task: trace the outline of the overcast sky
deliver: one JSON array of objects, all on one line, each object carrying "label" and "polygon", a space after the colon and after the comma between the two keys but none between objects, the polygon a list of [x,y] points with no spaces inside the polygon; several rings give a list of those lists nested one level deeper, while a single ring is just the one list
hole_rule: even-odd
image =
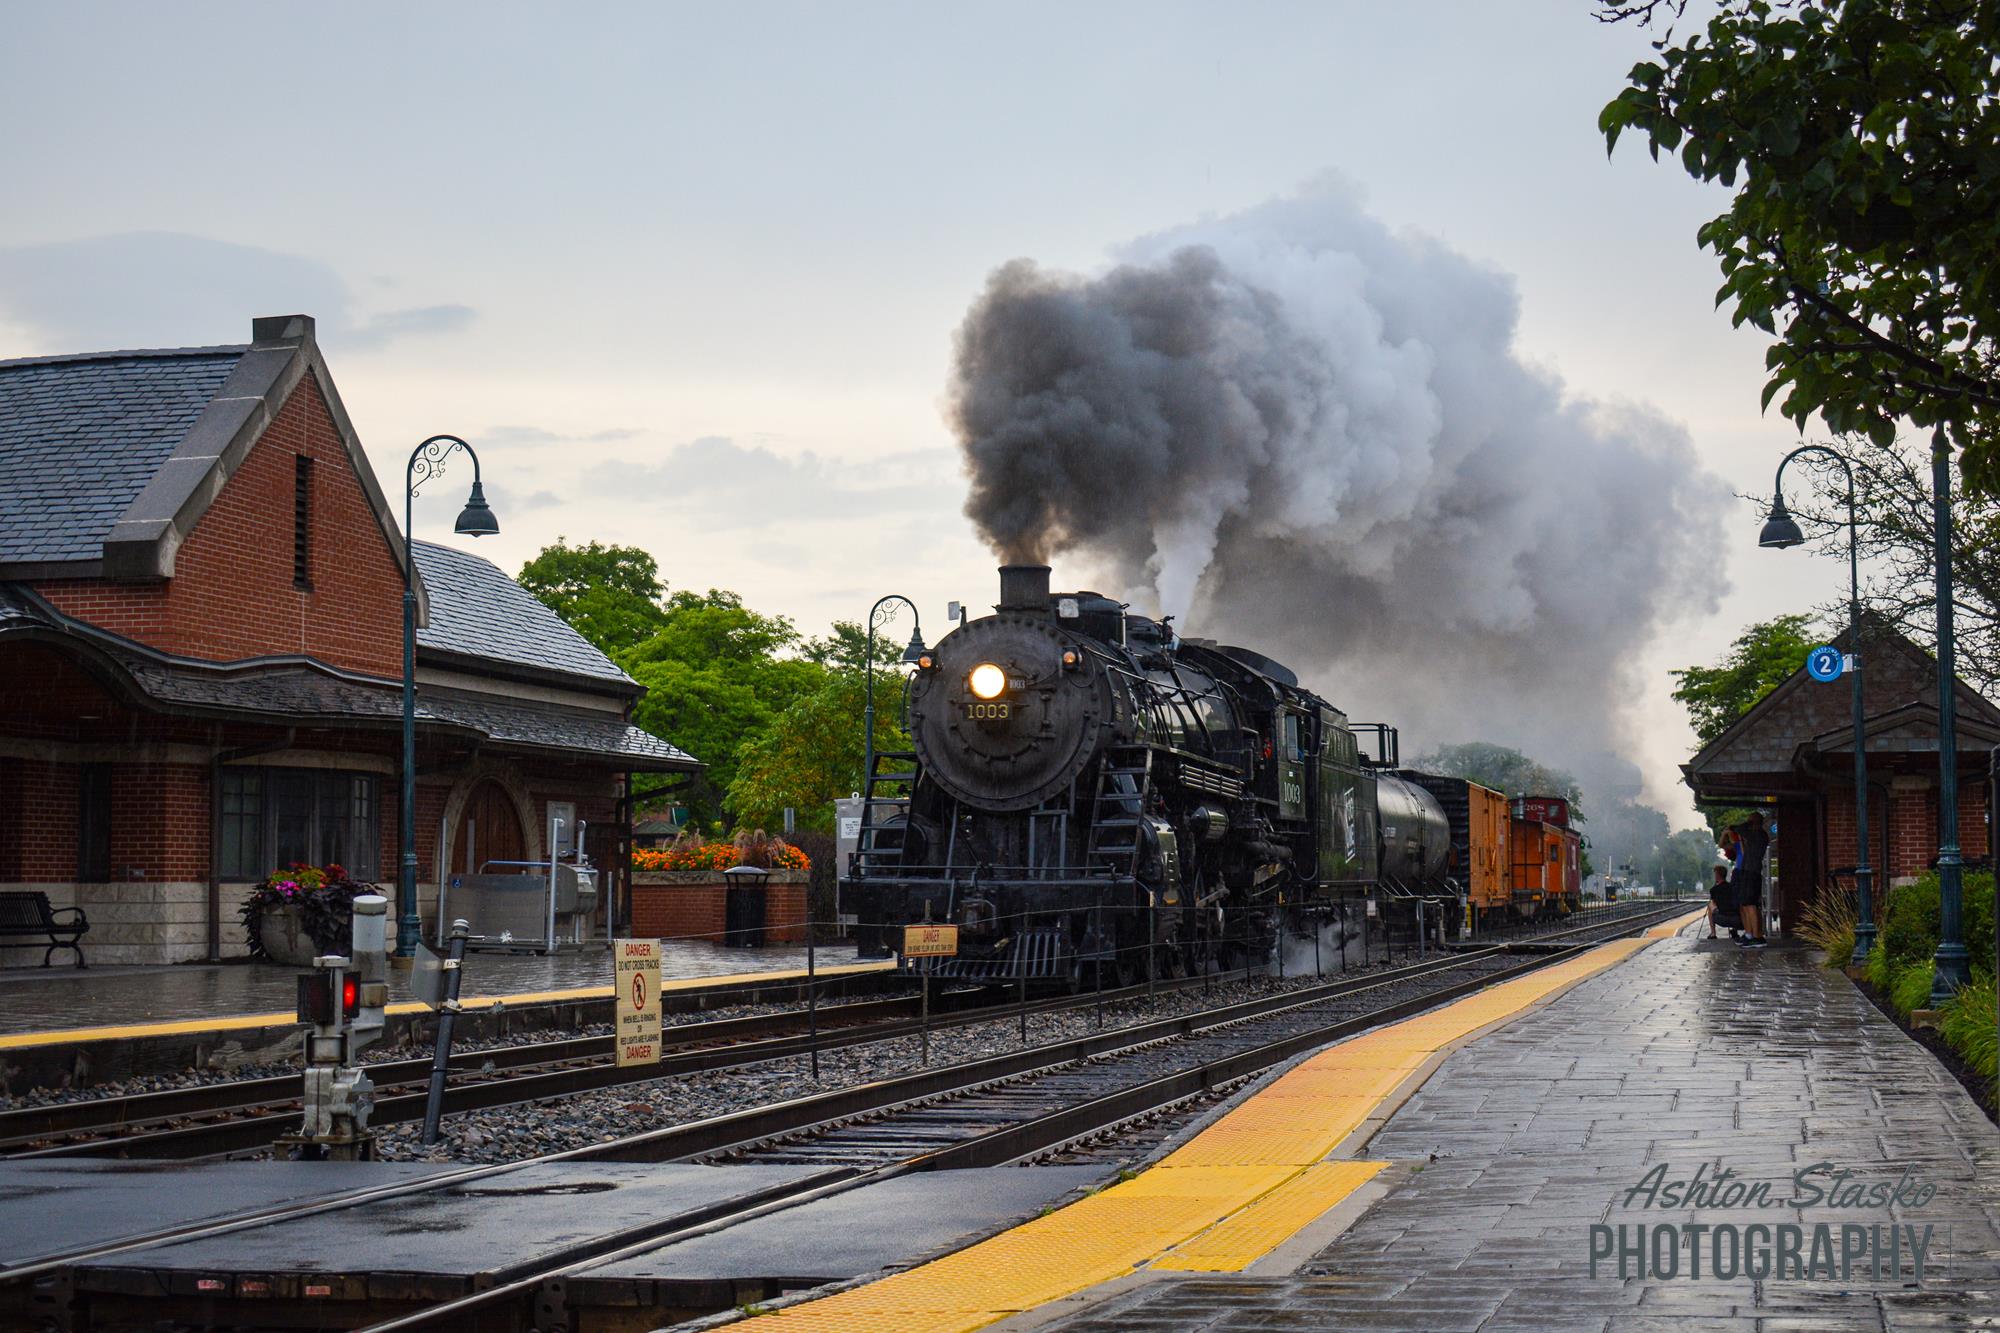
[{"label": "overcast sky", "polygon": [[[450,430],[477,443],[503,534],[472,546],[510,570],[557,536],[633,543],[654,552],[673,587],[726,587],[814,632],[892,589],[916,599],[935,638],[947,599],[990,603],[994,562],[960,513],[965,488],[942,408],[954,330],[995,266],[1016,257],[1089,274],[1134,239],[1282,197],[1334,172],[1390,227],[1424,233],[1515,279],[1521,354],[1585,399],[1646,404],[1684,427],[1706,465],[1737,491],[1763,491],[1794,430],[1757,412],[1764,341],[1712,307],[1719,273],[1692,235],[1724,200],[1632,145],[1607,164],[1594,116],[1644,49],[1645,34],[1595,24],[1585,0],[1459,3],[519,6],[480,4],[51,4],[10,8],[0,64],[0,356],[244,341],[254,314],[314,314],[333,372],[387,490],[417,439]],[[1737,504],[1713,558],[1722,609],[1628,652],[1649,665],[1632,709],[1649,796],[1685,825],[1695,818],[1675,770],[1692,746],[1665,669],[1712,659],[1746,623],[1837,595],[1840,570],[1823,561],[1756,550],[1754,509]],[[419,501],[418,535],[443,538],[462,495],[449,486]]]}]

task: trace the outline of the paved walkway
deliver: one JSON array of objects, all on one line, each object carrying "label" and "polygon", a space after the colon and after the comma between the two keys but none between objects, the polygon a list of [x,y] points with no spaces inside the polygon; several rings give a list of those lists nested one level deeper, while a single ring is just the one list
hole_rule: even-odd
[{"label": "paved walkway", "polygon": [[[94,1027],[233,1018],[289,1012],[295,1008],[297,969],[266,964],[232,963],[78,969],[0,968],[0,1036]],[[544,956],[478,952],[467,955],[463,988],[465,998],[540,994],[611,986],[612,966],[608,949],[602,948]],[[675,941],[665,944],[661,969],[664,979],[693,979],[803,969],[807,953],[802,947],[728,948],[701,941]],[[856,960],[852,946],[821,946],[817,951],[819,967],[851,966]],[[395,1000],[408,1000],[402,972],[391,983]]]},{"label": "paved walkway", "polygon": [[[1415,1333],[1705,1330],[1822,1331],[2000,1327],[2000,1134],[1943,1069],[1806,949],[1781,947],[1756,956],[1684,935],[1651,948],[1510,1025],[1458,1049],[1359,1154],[1390,1162],[1387,1193],[1324,1248],[1287,1246],[1245,1272],[1222,1278],[1138,1274],[1117,1287],[1015,1318],[1004,1326],[1090,1330],[1358,1329]],[[1703,1234],[1699,1280],[1682,1246],[1673,1277],[1617,1271],[1616,1227],[1721,1224],[1803,1224],[1801,1262],[1811,1264],[1814,1224],[1830,1222],[1828,1265],[1838,1265],[1842,1243],[1866,1246],[1893,1225],[1934,1228],[1922,1286],[1913,1283],[1907,1244],[1901,1251],[1902,1281],[1873,1278],[1864,1255],[1845,1277],[1716,1280],[1713,1235]],[[1794,1207],[1793,1173],[1825,1161],[1867,1186],[1909,1175],[1937,1189],[1922,1206]],[[1669,1180],[1726,1169],[1745,1182],[1769,1181],[1774,1206],[1669,1210],[1631,1192],[1660,1166]],[[1591,1269],[1592,1225],[1612,1227],[1611,1254]]]}]

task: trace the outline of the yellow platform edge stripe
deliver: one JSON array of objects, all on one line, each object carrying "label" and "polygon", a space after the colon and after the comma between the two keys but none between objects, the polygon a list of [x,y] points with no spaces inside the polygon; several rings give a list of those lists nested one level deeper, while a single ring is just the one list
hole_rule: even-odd
[{"label": "yellow platform edge stripe", "polygon": [[[120,1040],[193,1033],[235,1031],[294,1025],[299,1022],[294,1011],[277,1012],[32,1032],[0,1036],[0,1050],[79,1042]],[[611,998],[614,988],[609,984],[570,989],[462,997],[460,1005],[469,1010]],[[770,972],[675,978],[662,982],[662,992],[684,991],[716,986],[782,981],[805,978],[804,968]],[[822,978],[881,971],[893,966],[892,961],[819,967],[816,974]],[[389,1015],[424,1013],[428,1007],[419,1001],[402,1001],[386,1007]]]},{"label": "yellow platform edge stripe", "polygon": [[[1354,1160],[1321,1161],[1438,1051],[1528,1009],[1668,936],[1649,935],[1601,945],[1578,957],[1322,1050],[1289,1070],[1144,1173],[964,1249],[874,1282],[729,1325],[731,1329],[800,1333],[965,1333],[1145,1267],[1168,1271],[1240,1272],[1377,1176],[1389,1163]],[[1319,1140],[1308,1150],[1299,1141],[1303,1092],[1314,1087],[1342,1090],[1327,1099],[1327,1114],[1310,1118]],[[1698,911],[1672,924],[1675,931],[1701,915]]]}]

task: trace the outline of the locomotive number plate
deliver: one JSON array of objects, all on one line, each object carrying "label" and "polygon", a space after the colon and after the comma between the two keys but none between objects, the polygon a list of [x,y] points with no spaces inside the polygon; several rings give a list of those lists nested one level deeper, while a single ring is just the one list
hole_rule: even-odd
[{"label": "locomotive number plate", "polygon": [[997,721],[1011,719],[1011,704],[1004,702],[991,703],[981,702],[970,702],[965,705],[967,719],[977,721]]}]

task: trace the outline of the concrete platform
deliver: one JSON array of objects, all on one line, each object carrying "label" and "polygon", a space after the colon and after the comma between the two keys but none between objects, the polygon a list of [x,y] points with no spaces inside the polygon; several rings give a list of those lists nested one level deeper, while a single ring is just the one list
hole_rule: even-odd
[{"label": "concrete platform", "polygon": [[[296,969],[257,963],[92,970],[22,970],[0,973],[0,1093],[36,1087],[82,1086],[131,1075],[291,1061],[297,1054]],[[611,1020],[611,961],[607,950],[545,957],[480,954],[467,959],[460,1036],[479,1037],[544,1027],[569,1028]],[[804,949],[739,950],[692,941],[668,944],[663,961],[663,1004],[673,1013],[744,1002],[779,1002],[803,998]],[[822,998],[868,988],[889,964],[858,961],[850,945],[817,950]],[[389,1044],[428,1035],[432,1012],[409,997],[401,973],[392,978]]]},{"label": "concrete platform", "polygon": [[0,1269],[17,1268],[171,1228],[224,1221],[306,1199],[330,1197],[420,1179],[457,1167],[412,1163],[314,1163],[258,1162],[213,1163],[80,1161],[0,1162]]},{"label": "concrete platform", "polygon": [[770,1299],[785,1293],[903,1268],[964,1245],[1030,1217],[1107,1178],[1103,1166],[1060,1166],[999,1170],[953,1170],[910,1175],[840,1193],[592,1270],[562,1284],[561,1301],[574,1327],[592,1328],[608,1310],[645,1309],[649,1319],[662,1324]]},{"label": "concrete platform", "polygon": [[[1486,1333],[1741,1330],[1745,1333],[1991,1327],[2000,1322],[2000,1133],[1933,1058],[1887,1021],[1850,983],[1798,946],[1753,954],[1686,934],[1648,950],[1452,1054],[1359,1152],[1389,1162],[1383,1195],[1354,1218],[1323,1218],[1238,1274],[1197,1276],[1141,1271],[994,1326],[1001,1329],[1058,1328],[1076,1333],[1265,1328]],[[1816,1224],[1830,1223],[1830,1266],[1849,1237],[1872,1245],[1875,1227],[1932,1227],[1924,1280],[1917,1284],[1907,1244],[1896,1279],[1857,1260],[1846,1275],[1716,1278],[1712,1234],[1702,1234],[1702,1276],[1694,1277],[1685,1243],[1673,1269],[1628,1257],[1622,1276],[1615,1253],[1617,1227],[1676,1225],[1801,1225],[1806,1265]],[[1910,1179],[1936,1186],[1932,1199],[1833,1209],[1794,1188],[1794,1172],[1831,1162],[1810,1178],[1817,1189],[1841,1169],[1865,1186]],[[1767,1184],[1773,1204],[1667,1208],[1643,1188],[1660,1167],[1659,1183],[1696,1176]],[[1614,1255],[1591,1262],[1593,1225],[1612,1228]]]},{"label": "concrete platform", "polygon": [[94,1317],[115,1320],[129,1315],[131,1303],[163,1298],[204,1303],[198,1322],[228,1323],[246,1315],[235,1303],[277,1298],[324,1300],[376,1318],[413,1304],[446,1300],[511,1279],[580,1252],[581,1245],[609,1237],[625,1244],[701,1222],[714,1213],[750,1205],[802,1181],[837,1180],[842,1171],[817,1167],[551,1163],[221,1236],[161,1244],[74,1265],[68,1271],[69,1295]]}]

